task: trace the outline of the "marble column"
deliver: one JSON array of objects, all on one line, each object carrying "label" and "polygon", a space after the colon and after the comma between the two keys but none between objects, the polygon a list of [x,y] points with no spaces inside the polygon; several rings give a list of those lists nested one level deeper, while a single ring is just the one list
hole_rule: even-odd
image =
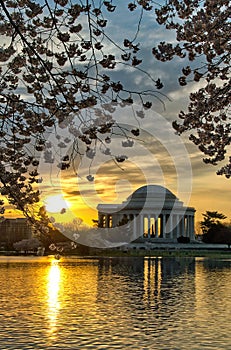
[{"label": "marble column", "polygon": [[151,227],[150,216],[149,214],[147,218],[148,220],[148,238],[150,238],[151,234],[150,233]]},{"label": "marble column", "polygon": [[181,235],[184,236],[185,234],[185,219],[183,215],[181,218]]},{"label": "marble column", "polygon": [[180,235],[180,217],[177,213],[176,218],[176,237],[177,239]]},{"label": "marble column", "polygon": [[185,230],[185,236],[188,237],[189,235],[189,216],[187,215],[186,214],[184,218]]},{"label": "marble column", "polygon": [[110,220],[109,214],[106,214],[105,223],[105,227],[108,228],[109,228],[109,224]]},{"label": "marble column", "polygon": [[99,227],[103,227],[103,214],[99,213],[98,216],[98,225]]},{"label": "marble column", "polygon": [[191,237],[191,215],[187,215],[187,235],[190,239]]},{"label": "marble column", "polygon": [[143,237],[144,233],[144,215],[142,214],[140,214],[140,233]]},{"label": "marble column", "polygon": [[137,223],[136,216],[134,213],[133,218],[133,229],[132,240],[135,240],[137,237]]},{"label": "marble column", "polygon": [[154,216],[155,222],[155,238],[159,238],[159,234],[158,236],[159,231],[158,220],[158,216],[156,215]]},{"label": "marble column", "polygon": [[173,239],[173,216],[171,213],[168,220],[169,221],[169,225],[170,239]]},{"label": "marble column", "polygon": [[162,236],[165,240],[166,236],[166,216],[167,215],[163,214],[162,219]]},{"label": "marble column", "polygon": [[191,239],[192,239],[196,238],[193,236],[195,235],[194,220],[195,219],[193,214],[191,217]]}]

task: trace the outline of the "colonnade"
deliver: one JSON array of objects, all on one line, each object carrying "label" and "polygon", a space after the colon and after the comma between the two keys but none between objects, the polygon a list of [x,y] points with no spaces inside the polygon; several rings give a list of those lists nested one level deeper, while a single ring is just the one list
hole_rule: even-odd
[{"label": "colonnade", "polygon": [[111,214],[105,213],[99,213],[99,227],[110,228],[125,225],[129,223],[135,237],[142,236],[147,238],[164,239],[176,239],[181,236],[188,237],[193,240],[194,236],[194,211],[187,210],[183,213],[162,212],[161,214],[145,213],[134,214],[128,213],[115,213]]},{"label": "colonnade", "polygon": [[181,236],[189,237],[190,239],[194,238],[194,213],[171,214],[167,213],[163,213],[159,215],[153,215],[141,214],[140,217],[139,224],[135,219],[133,223],[134,227],[133,228],[135,232],[139,229],[143,233],[144,237],[151,238],[161,238],[165,239],[167,238],[172,239],[177,238]]}]

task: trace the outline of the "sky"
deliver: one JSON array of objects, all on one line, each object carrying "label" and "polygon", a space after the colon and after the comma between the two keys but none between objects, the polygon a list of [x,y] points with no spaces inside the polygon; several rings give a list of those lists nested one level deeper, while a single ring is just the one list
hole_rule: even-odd
[{"label": "sky", "polygon": [[[122,143],[126,141],[126,137],[118,130],[119,135],[113,137],[110,147],[112,154],[121,155],[125,154],[129,158],[124,162],[119,164],[102,154],[99,147],[94,160],[84,156],[80,159],[76,159],[75,167],[63,172],[58,171],[56,167],[45,163],[41,157],[40,171],[43,182],[39,188],[42,195],[42,199],[50,213],[58,221],[69,221],[79,217],[88,225],[92,225],[92,219],[97,219],[97,213],[96,208],[98,203],[120,203],[124,200],[136,189],[147,184],[155,184],[165,186],[187,205],[196,208],[196,221],[200,221],[205,210],[222,212],[231,220],[230,193],[231,181],[222,176],[217,176],[216,171],[222,164],[217,167],[203,164],[203,154],[188,139],[188,135],[176,136],[171,125],[172,121],[176,119],[179,112],[187,108],[189,93],[199,86],[192,83],[184,87],[180,87],[177,82],[181,69],[188,62],[182,62],[178,57],[170,62],[162,63],[156,61],[151,52],[151,48],[161,41],[174,42],[174,34],[155,23],[152,13],[148,12],[143,15],[140,31],[137,36],[136,43],[140,42],[140,51],[136,56],[143,59],[141,69],[148,72],[154,79],[160,78],[165,86],[161,91],[166,97],[157,92],[158,98],[154,98],[152,108],[146,112],[145,118],[140,118],[137,114],[141,109],[138,100],[133,107],[117,107],[115,112],[118,125],[124,127],[128,130],[139,128],[141,132],[134,142],[133,147],[122,147]],[[125,36],[131,41],[136,31],[137,21],[137,12],[124,11],[124,1],[118,3],[117,10],[109,16],[109,32],[115,41],[122,44]],[[126,87],[135,91],[153,89],[153,82],[139,70],[135,70],[120,64],[112,73],[114,79],[125,83]],[[8,208],[5,216],[13,216],[19,214]],[[58,141],[51,135],[48,140],[54,144]],[[89,181],[85,178],[90,174],[94,177],[94,181]],[[67,130],[59,130],[63,137],[67,136]],[[57,214],[62,208],[66,209],[64,214]],[[102,110],[102,106],[96,107]]]}]

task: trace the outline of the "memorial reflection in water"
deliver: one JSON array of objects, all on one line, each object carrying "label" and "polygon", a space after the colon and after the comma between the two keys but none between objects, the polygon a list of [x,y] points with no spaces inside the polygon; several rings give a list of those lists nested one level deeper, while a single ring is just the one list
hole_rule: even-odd
[{"label": "memorial reflection in water", "polygon": [[0,257],[1,310],[0,337],[0,349],[21,349],[28,350],[35,349],[57,349],[61,350],[84,349],[201,349],[208,348],[212,350],[231,348],[230,327],[231,285],[231,259],[216,259],[160,257],[135,258],[125,257],[85,258],[65,257],[56,262],[49,257]]}]

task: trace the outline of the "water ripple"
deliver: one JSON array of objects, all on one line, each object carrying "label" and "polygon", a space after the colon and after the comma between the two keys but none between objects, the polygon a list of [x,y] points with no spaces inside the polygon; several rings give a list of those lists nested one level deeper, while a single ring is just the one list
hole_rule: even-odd
[{"label": "water ripple", "polygon": [[157,258],[149,259],[138,258],[134,259],[121,258],[92,260],[72,258],[55,261],[42,258],[37,261],[29,261],[23,258],[5,263],[2,257],[0,263],[0,314],[1,318],[0,329],[0,350],[27,350],[32,349],[47,350],[58,349],[62,350],[77,349],[124,349],[199,350],[203,349],[218,350],[231,349],[230,322],[231,296],[231,260]]}]

